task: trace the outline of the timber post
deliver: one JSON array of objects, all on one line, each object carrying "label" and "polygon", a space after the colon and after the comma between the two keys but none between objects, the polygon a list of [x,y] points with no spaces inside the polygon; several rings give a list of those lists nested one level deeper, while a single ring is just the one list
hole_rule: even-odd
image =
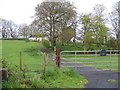
[{"label": "timber post", "polygon": [[59,69],[60,67],[60,51],[57,47],[56,52],[56,65]]}]

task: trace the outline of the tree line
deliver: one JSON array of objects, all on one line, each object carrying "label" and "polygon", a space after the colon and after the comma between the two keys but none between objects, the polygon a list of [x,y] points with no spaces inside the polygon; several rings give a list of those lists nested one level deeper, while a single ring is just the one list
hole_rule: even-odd
[{"label": "tree line", "polygon": [[[68,0],[67,2],[63,0],[60,2],[45,2],[45,1],[35,7],[35,11],[34,20],[30,25],[24,24],[17,26],[14,22],[3,19],[0,19],[0,29],[2,33],[2,38],[7,38],[11,37],[12,38],[16,38],[20,36],[22,36],[25,38],[27,38],[31,36],[36,37],[44,37],[44,36],[48,37],[51,45],[52,49],[55,47],[57,42],[62,43],[60,44],[64,45],[64,43],[68,43],[72,37],[77,37],[75,36],[79,35],[83,45],[88,47],[92,44],[96,44],[98,47],[103,48],[101,47],[105,44],[108,44],[108,46],[115,47],[117,47],[110,42],[114,42],[117,46],[117,42],[119,38],[120,29],[119,28],[119,16],[118,1],[114,6],[112,12],[109,13],[109,18],[108,16],[107,18],[105,13],[106,7],[102,4],[96,4],[93,8],[94,12],[88,13],[77,13],[76,8],[72,2],[71,4]],[[111,25],[111,28],[108,27],[108,25]],[[110,24],[107,23],[109,22]]]}]

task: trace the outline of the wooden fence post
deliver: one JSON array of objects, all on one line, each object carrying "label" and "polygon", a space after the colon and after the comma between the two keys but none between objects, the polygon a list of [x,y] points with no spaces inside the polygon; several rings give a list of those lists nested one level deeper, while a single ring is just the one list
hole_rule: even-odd
[{"label": "wooden fence post", "polygon": [[56,49],[56,64],[59,69],[60,67],[60,50],[58,49]]},{"label": "wooden fence post", "polygon": [[20,50],[20,71],[22,71],[22,52]]},{"label": "wooden fence post", "polygon": [[3,68],[1,69],[0,70],[0,80],[3,81],[7,80],[8,76],[8,73],[7,69]]}]

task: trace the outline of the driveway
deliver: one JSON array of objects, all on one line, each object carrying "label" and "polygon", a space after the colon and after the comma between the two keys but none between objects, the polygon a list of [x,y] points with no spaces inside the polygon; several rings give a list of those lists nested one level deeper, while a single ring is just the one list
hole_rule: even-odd
[{"label": "driveway", "polygon": [[81,75],[83,75],[88,81],[88,82],[85,86],[85,88],[118,88],[118,73],[117,72],[113,72],[109,70],[105,70],[97,69],[93,67],[89,66],[85,66],[79,63],[66,62],[65,60],[65,62],[61,62],[62,65],[65,66],[69,67],[70,68],[75,69],[75,71]]}]

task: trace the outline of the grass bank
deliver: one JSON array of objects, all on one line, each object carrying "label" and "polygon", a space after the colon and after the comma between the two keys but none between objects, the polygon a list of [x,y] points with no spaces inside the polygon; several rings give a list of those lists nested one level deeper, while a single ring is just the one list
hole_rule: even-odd
[{"label": "grass bank", "polygon": [[[83,88],[85,84],[87,81],[84,77],[76,73],[72,70],[70,70],[67,68],[61,68],[59,71],[56,67],[55,62],[46,57],[48,62],[50,62],[46,65],[46,69],[45,76],[43,75],[43,71],[44,59],[39,49],[44,47],[42,45],[39,41],[39,43],[35,42],[26,42],[22,40],[2,40],[2,59],[4,62],[4,68],[5,66],[8,70],[9,76],[7,81],[3,82],[3,88]],[[22,57],[23,69],[24,70],[20,71],[19,66],[20,55],[20,51],[22,52]]]}]

